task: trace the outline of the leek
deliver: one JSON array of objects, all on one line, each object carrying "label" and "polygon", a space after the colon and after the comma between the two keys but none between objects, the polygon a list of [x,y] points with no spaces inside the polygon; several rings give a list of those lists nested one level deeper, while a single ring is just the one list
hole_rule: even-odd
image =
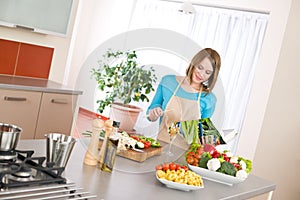
[{"label": "leek", "polygon": [[198,143],[199,139],[199,134],[198,136],[199,130],[198,126],[199,124],[199,120],[189,120],[191,121],[187,121],[181,122],[181,127],[183,135],[188,144]]}]

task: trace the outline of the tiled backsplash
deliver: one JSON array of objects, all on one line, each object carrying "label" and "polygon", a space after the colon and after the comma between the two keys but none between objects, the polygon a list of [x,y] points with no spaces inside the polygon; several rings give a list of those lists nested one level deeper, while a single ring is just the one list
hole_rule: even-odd
[{"label": "tiled backsplash", "polygon": [[54,52],[54,48],[47,47],[35,45],[19,42],[0,39],[0,74],[19,76],[48,79],[52,60],[52,57]]}]

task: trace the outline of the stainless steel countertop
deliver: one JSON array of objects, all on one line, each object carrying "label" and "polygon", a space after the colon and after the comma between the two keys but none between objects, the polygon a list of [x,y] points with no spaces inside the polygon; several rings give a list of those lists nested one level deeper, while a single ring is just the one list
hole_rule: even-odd
[{"label": "stainless steel countertop", "polygon": [[49,92],[52,93],[73,94],[78,94],[78,95],[82,94],[82,91],[75,90],[73,89],[58,83],[50,80],[33,78],[22,77],[12,76],[0,75],[0,88],[3,89],[28,90],[27,91]]},{"label": "stainless steel countertop", "polygon": [[[152,200],[155,199],[161,200],[170,199],[181,199],[179,200],[192,199],[214,200],[223,199],[238,199],[236,200],[246,199],[275,190],[276,186],[275,183],[250,174],[248,178],[244,182],[231,186],[226,185],[210,181],[204,179],[204,188],[196,191],[182,191],[168,188],[155,179],[155,166],[151,166],[152,171],[141,173],[134,173],[134,164],[131,170],[133,172],[125,172],[115,168],[112,173],[104,172],[93,166],[88,166],[83,163],[84,158],[87,148],[87,141],[83,139],[79,139],[76,143],[64,173],[62,175],[69,180],[74,182],[85,190],[97,195],[97,199],[105,200],[134,199]],[[35,151],[34,156],[45,156],[46,148],[46,140],[21,140],[16,149],[23,150],[29,150],[30,149]],[[127,164],[124,162],[135,162],[117,156],[116,161],[118,165]],[[141,164],[147,168],[147,160]]]}]

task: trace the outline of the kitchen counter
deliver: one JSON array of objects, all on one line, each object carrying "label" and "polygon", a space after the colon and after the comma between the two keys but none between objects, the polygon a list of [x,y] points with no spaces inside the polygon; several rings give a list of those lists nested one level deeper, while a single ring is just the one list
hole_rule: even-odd
[{"label": "kitchen counter", "polygon": [[78,94],[78,95],[82,94],[82,91],[78,91],[67,87],[56,82],[50,80],[33,78],[22,77],[12,76],[0,75],[0,89],[9,89],[22,90],[33,91],[44,92],[53,93],[74,94]]},{"label": "kitchen counter", "polygon": [[[276,186],[273,182],[261,178],[250,174],[248,178],[243,182],[232,186],[229,186],[210,181],[204,179],[204,188],[196,191],[182,191],[168,188],[155,179],[155,166],[148,166],[146,165],[160,159],[160,155],[141,163],[137,163],[133,161],[117,156],[116,161],[115,168],[112,173],[104,172],[93,166],[88,166],[83,163],[84,158],[87,148],[87,141],[84,139],[78,139],[76,143],[66,168],[63,174],[70,181],[75,182],[77,186],[79,186],[93,194],[97,195],[97,199],[105,200],[134,199],[152,200],[155,199],[178,199],[182,200],[189,199],[189,200],[194,199],[215,200],[222,199],[236,199],[238,200],[251,198],[256,196],[274,191]],[[46,156],[46,140],[21,140],[16,149],[23,150],[34,150],[35,152],[33,156]],[[124,166],[128,170],[123,170],[121,166]],[[141,167],[146,170],[141,171]]]}]

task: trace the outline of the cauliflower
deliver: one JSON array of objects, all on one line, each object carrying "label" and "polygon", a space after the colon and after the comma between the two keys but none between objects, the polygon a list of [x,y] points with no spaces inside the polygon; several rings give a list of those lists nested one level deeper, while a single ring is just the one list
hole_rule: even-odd
[{"label": "cauliflower", "polygon": [[224,151],[224,152],[226,155],[226,156],[230,158],[234,156],[233,153],[227,150],[228,151]]},{"label": "cauliflower", "polygon": [[248,175],[246,171],[244,170],[239,170],[238,172],[237,170],[236,177],[243,180],[247,178]]},{"label": "cauliflower", "polygon": [[211,159],[207,162],[207,166],[209,170],[214,171],[218,170],[221,166],[221,164],[218,158],[213,158]]},{"label": "cauliflower", "polygon": [[236,156],[234,156],[230,158],[230,163],[238,163],[238,158],[240,157]]},{"label": "cauliflower", "polygon": [[241,165],[242,170],[246,170],[247,166],[245,162],[242,160],[240,162],[239,160],[240,167]]}]

